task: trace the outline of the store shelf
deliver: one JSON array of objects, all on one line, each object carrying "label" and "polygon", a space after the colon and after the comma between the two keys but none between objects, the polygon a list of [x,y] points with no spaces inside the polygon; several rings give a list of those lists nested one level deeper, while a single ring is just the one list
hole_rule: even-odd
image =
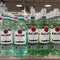
[{"label": "store shelf", "polygon": [[43,57],[39,56],[26,56],[22,57],[12,56],[2,56],[1,55],[0,60],[53,60],[51,59],[55,60],[59,59],[60,60],[60,57],[56,56],[47,56]]}]

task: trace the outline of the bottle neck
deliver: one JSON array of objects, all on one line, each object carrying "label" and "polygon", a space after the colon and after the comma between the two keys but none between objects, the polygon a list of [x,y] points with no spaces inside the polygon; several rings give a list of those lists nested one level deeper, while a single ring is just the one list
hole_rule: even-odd
[{"label": "bottle neck", "polygon": [[42,19],[46,19],[46,16],[42,16]]},{"label": "bottle neck", "polygon": [[58,18],[58,16],[53,17],[56,18]]},{"label": "bottle neck", "polygon": [[31,17],[31,19],[35,19],[35,17]]}]

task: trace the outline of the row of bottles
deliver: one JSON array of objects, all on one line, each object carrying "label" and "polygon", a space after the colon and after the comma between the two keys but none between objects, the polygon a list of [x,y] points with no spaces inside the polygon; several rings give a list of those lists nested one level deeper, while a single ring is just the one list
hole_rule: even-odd
[{"label": "row of bottles", "polygon": [[20,56],[29,55],[27,54],[32,55],[40,55],[45,56],[50,54],[53,55],[60,55],[60,13],[59,9],[54,9],[54,11],[52,11],[46,14],[46,9],[44,8],[42,9],[39,15],[39,19],[36,19],[35,14],[35,10],[32,6],[31,9],[31,14],[30,16],[31,18],[28,23],[25,21],[27,20],[25,20],[23,15],[18,16],[17,20],[16,18],[11,18],[13,17],[6,15],[8,14],[6,11],[6,14],[2,16],[0,16],[0,55],[5,56],[5,55],[9,56],[13,55],[16,56]]},{"label": "row of bottles", "polygon": [[6,15],[0,19],[1,22],[2,20],[0,27],[0,41],[1,41],[0,45],[1,49],[0,48],[1,52],[0,50],[2,56],[3,54],[4,56],[6,55],[10,56],[11,55],[17,56],[16,55],[18,56],[22,56],[26,54],[28,50],[27,43],[27,26],[23,17],[18,17],[18,19],[13,18],[10,16],[6,16]]}]

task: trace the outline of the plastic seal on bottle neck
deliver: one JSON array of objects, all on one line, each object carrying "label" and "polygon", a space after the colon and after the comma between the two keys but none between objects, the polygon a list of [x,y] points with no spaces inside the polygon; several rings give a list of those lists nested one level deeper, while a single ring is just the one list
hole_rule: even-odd
[{"label": "plastic seal on bottle neck", "polygon": [[51,11],[50,14],[50,18],[54,18],[53,11]]},{"label": "plastic seal on bottle neck", "polygon": [[54,17],[58,17],[59,9],[57,8],[55,8],[53,12]]},{"label": "plastic seal on bottle neck", "polygon": [[35,17],[35,9],[32,7],[31,6],[30,15],[31,17]]},{"label": "plastic seal on bottle neck", "polygon": [[46,17],[46,8],[43,8],[41,11],[42,17]]}]

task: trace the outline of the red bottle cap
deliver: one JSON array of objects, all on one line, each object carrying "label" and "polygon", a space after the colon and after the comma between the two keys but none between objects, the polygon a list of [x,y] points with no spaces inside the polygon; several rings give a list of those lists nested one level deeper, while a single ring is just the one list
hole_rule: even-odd
[{"label": "red bottle cap", "polygon": [[36,31],[36,28],[35,27],[31,27],[31,31],[34,32]]},{"label": "red bottle cap", "polygon": [[55,30],[57,32],[59,32],[60,28],[58,27],[56,27]]},{"label": "red bottle cap", "polygon": [[48,32],[49,28],[48,30],[48,27],[45,27],[44,31],[47,32]]},{"label": "red bottle cap", "polygon": [[4,33],[7,34],[8,32],[8,30],[4,30]]},{"label": "red bottle cap", "polygon": [[18,34],[22,34],[22,30],[18,30]]}]

